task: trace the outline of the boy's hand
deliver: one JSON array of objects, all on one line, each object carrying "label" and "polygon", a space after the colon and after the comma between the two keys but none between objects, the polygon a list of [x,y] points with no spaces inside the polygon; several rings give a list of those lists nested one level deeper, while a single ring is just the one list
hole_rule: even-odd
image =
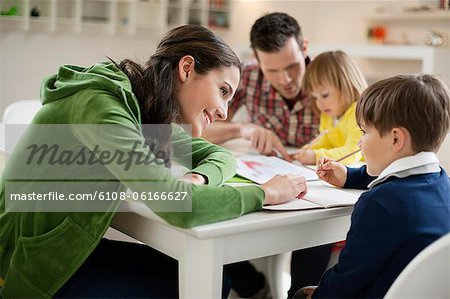
[{"label": "boy's hand", "polygon": [[318,162],[317,168],[316,172],[319,178],[335,186],[340,187],[344,187],[347,177],[347,168],[342,164],[334,161],[327,158],[321,158]]},{"label": "boy's hand", "polygon": [[307,190],[306,181],[305,177],[299,175],[291,174],[286,174],[284,175],[277,175],[267,182],[261,186],[265,193],[265,199],[263,205],[269,205],[280,204],[294,198],[302,198],[306,194]]},{"label": "boy's hand", "polygon": [[288,161],[291,161],[290,155],[288,153],[278,137],[271,131],[262,127],[252,124],[246,124],[241,127],[240,132],[241,137],[245,139],[250,140],[253,148],[254,148],[261,154],[269,155],[273,154],[274,150],[278,151],[281,154],[282,158]]},{"label": "boy's hand", "polygon": [[315,153],[313,150],[307,149],[300,149],[296,151],[293,156],[296,161],[297,159],[300,163],[308,165],[314,165],[316,161]]}]

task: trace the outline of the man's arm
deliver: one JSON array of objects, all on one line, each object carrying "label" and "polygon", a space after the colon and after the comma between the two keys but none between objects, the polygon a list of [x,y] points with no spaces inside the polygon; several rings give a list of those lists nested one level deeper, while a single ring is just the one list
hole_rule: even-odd
[{"label": "man's arm", "polygon": [[241,138],[241,129],[243,124],[227,121],[217,121],[209,125],[207,129],[203,131],[202,137],[212,143],[216,144],[220,144],[224,142],[232,139]]}]

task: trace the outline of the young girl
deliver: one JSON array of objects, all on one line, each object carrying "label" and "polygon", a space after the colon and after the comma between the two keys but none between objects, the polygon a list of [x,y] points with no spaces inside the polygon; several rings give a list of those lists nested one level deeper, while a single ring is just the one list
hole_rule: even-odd
[{"label": "young girl", "polygon": [[[72,195],[109,195],[116,198],[128,188],[136,194],[154,195],[163,189],[168,194],[185,192],[191,194],[187,212],[179,212],[162,205],[181,205],[182,201],[153,201],[138,197],[170,224],[182,227],[189,227],[233,218],[262,208],[263,203],[275,204],[292,198],[305,190],[305,179],[299,176],[277,176],[259,188],[255,186],[236,188],[219,186],[235,173],[235,162],[230,153],[199,138],[206,126],[217,119],[226,119],[227,105],[235,92],[240,78],[240,61],[228,45],[212,32],[201,26],[187,25],[172,29],[167,33],[144,66],[126,59],[119,63],[99,63],[87,68],[69,65],[61,66],[58,73],[46,79],[41,90],[42,106],[12,153],[0,180],[0,298],[178,298],[177,262],[144,245],[109,241],[102,238],[119,206],[120,200],[103,201],[98,197],[96,203],[106,203],[103,209],[93,208],[94,201],[66,202],[49,201],[47,206],[44,201],[15,203],[13,212],[7,191],[13,178],[27,178],[20,180],[20,190],[37,193],[36,188],[54,187],[74,189]],[[28,149],[35,144],[60,149],[59,162],[65,163],[63,168],[47,159],[27,165]],[[191,162],[190,172],[181,179],[176,179],[164,165],[158,162],[165,152],[158,149],[168,149],[177,162],[186,166]],[[157,140],[158,151],[154,151],[146,142],[156,138],[159,132],[156,126],[146,130],[144,124],[162,124],[162,140]],[[172,127],[171,123],[191,124],[191,136],[177,126]],[[151,157],[154,162],[143,164],[141,157]],[[74,161],[72,153],[79,153]],[[72,211],[72,202],[77,209]],[[45,184],[35,183],[45,180]]]},{"label": "young girl", "polygon": [[[319,129],[320,133],[317,139],[296,152],[294,156],[297,160],[304,164],[314,164],[322,157],[326,157],[330,159],[338,159],[346,154],[358,149],[358,142],[362,134],[356,122],[355,115],[356,102],[367,85],[366,81],[356,64],[342,51],[332,51],[322,53],[313,60],[308,67],[303,78],[302,87],[303,92],[308,96],[312,103],[314,109],[320,111],[320,125]],[[355,163],[361,159],[361,154],[359,153],[342,161],[342,163],[347,164]]]}]

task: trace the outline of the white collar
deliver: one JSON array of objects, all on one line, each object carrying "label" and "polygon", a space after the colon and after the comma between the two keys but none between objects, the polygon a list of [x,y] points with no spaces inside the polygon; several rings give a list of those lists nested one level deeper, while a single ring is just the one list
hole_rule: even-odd
[{"label": "white collar", "polygon": [[421,174],[432,173],[436,173],[441,171],[439,165],[439,161],[435,153],[431,152],[420,152],[415,155],[402,158],[394,161],[380,173],[380,175],[367,186],[370,188],[384,181],[390,177],[394,176],[400,178],[408,177],[408,176]]}]

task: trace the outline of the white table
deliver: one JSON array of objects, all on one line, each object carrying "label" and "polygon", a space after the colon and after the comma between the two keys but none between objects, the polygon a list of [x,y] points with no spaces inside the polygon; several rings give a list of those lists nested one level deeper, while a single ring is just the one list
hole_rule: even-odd
[{"label": "white table", "polygon": [[350,224],[351,207],[317,210],[286,212],[259,212],[246,215],[239,218],[208,225],[201,226],[190,229],[182,229],[174,227],[166,223],[143,204],[124,202],[121,207],[122,211],[131,211],[117,213],[112,226],[122,232],[178,260],[179,264],[179,276],[180,298],[221,298],[222,268],[224,264],[287,252],[294,250],[344,240]]},{"label": "white table", "polygon": [[156,215],[142,202],[125,202],[121,206],[121,212],[117,213],[113,221],[112,227],[178,260],[179,264],[179,284],[180,298],[204,299],[221,298],[223,265],[235,262],[283,253],[295,250],[339,241],[345,239],[350,223],[350,217],[353,207],[300,211],[276,212],[256,212],[234,219],[188,229],[182,229],[170,225]]}]

